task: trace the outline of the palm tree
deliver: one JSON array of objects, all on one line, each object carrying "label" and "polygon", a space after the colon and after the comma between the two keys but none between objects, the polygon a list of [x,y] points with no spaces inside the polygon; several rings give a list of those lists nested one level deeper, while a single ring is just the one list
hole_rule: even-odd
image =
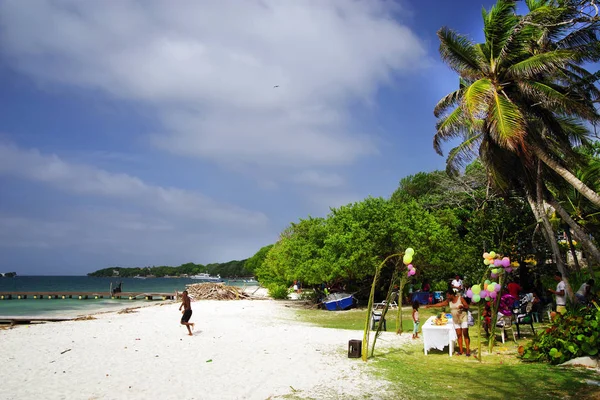
[{"label": "palm tree", "polygon": [[434,138],[434,148],[441,154],[441,142],[458,137],[463,139],[462,143],[450,151],[447,163],[449,172],[453,172],[478,153],[483,160],[510,158],[509,152],[535,177],[535,160],[540,160],[569,183],[596,206],[600,207],[600,196],[575,176],[570,170],[581,163],[572,146],[587,141],[587,131],[583,125],[584,121],[598,121],[600,117],[594,107],[594,100],[599,96],[593,85],[599,76],[590,73],[580,66],[584,62],[599,59],[600,51],[596,41],[596,26],[568,33],[566,25],[556,25],[561,21],[566,21],[574,15],[573,7],[555,5],[570,2],[551,0],[528,0],[530,11],[525,17],[516,15],[516,0],[499,0],[488,12],[483,11],[485,43],[475,45],[465,37],[445,27],[438,31],[441,58],[460,75],[460,88],[443,98],[433,111],[438,118],[437,132]]},{"label": "palm tree", "polygon": [[486,166],[491,177],[500,188],[514,189],[526,195],[552,249],[559,270],[566,275],[553,230],[544,209],[544,201],[549,194],[543,179],[551,172],[553,176],[559,176],[596,206],[600,208],[600,196],[572,173],[573,169],[584,166],[584,161],[574,149],[582,143],[587,143],[589,133],[585,126],[586,121],[596,123],[600,117],[593,104],[599,97],[595,85],[600,75],[590,73],[581,66],[584,62],[600,60],[600,50],[597,39],[598,23],[581,24],[580,10],[574,0],[526,0],[530,12],[523,16],[516,15],[516,0],[500,0],[488,11],[483,11],[485,43],[477,44],[445,27],[438,31],[441,58],[460,76],[459,89],[441,99],[434,111],[438,121],[433,147],[441,154],[441,142],[460,137],[463,141],[449,152],[446,169],[452,174],[474,157],[479,156]]}]

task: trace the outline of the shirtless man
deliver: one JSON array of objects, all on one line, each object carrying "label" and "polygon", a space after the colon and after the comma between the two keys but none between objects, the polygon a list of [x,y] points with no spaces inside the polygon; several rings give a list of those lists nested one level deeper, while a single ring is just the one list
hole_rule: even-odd
[{"label": "shirtless man", "polygon": [[182,303],[179,308],[180,312],[183,306],[184,310],[181,320],[181,324],[186,326],[188,330],[190,336],[192,336],[192,330],[194,327],[194,323],[189,323],[192,313],[191,305],[187,290],[182,292]]}]

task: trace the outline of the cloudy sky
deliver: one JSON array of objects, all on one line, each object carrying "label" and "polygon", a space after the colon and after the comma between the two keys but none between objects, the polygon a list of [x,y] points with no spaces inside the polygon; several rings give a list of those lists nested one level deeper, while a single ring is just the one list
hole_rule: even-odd
[{"label": "cloudy sky", "polygon": [[275,242],[279,232],[291,222],[307,216],[325,216],[330,209],[370,196],[390,196],[401,178],[418,172],[444,168],[444,160],[432,148],[435,120],[431,111],[437,101],[457,86],[457,77],[438,59],[436,30],[445,25],[481,40],[481,7],[493,4],[491,0],[386,0],[142,0],[0,0],[0,255],[0,271],[16,271],[21,274],[76,275],[111,266],[178,265],[185,262],[210,263],[250,257],[262,246]]}]

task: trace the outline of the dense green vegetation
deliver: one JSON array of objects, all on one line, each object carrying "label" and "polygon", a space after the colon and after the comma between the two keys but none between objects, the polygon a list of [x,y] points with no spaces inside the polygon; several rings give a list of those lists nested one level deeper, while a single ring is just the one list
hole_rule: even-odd
[{"label": "dense green vegetation", "polygon": [[123,277],[147,276],[162,277],[168,276],[173,277],[178,277],[184,275],[192,275],[200,273],[208,273],[211,275],[215,275],[219,274],[222,278],[249,277],[253,273],[245,268],[245,264],[246,260],[234,260],[224,263],[214,263],[206,265],[190,263],[183,264],[177,267],[169,266],[160,266],[133,268],[112,267],[99,270],[88,274],[88,276],[101,277],[112,277],[116,275]]}]

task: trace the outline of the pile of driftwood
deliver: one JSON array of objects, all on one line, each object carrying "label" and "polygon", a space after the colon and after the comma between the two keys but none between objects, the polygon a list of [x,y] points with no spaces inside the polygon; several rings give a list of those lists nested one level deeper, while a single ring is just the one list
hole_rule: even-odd
[{"label": "pile of driftwood", "polygon": [[[195,300],[232,300],[249,299],[253,297],[245,293],[238,287],[232,286],[228,286],[222,283],[198,283],[196,284],[186,285],[186,289],[191,297]],[[178,298],[181,296],[178,293]]]}]

